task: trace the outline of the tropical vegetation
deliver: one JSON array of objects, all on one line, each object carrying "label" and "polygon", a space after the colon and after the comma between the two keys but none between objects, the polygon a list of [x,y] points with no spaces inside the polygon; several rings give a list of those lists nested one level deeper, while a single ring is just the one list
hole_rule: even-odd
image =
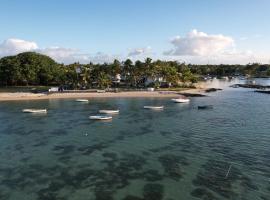
[{"label": "tropical vegetation", "polygon": [[258,77],[266,77],[270,76],[270,65],[265,65],[256,63],[245,65],[194,65],[176,62],[177,61],[163,61],[159,60],[153,61],[150,57],[143,61],[138,60],[134,62],[129,59],[123,61],[115,60],[111,63],[95,64],[92,63],[86,64],[75,63],[67,65],[57,63],[51,58],[45,55],[33,52],[26,52],[17,55],[4,57],[0,59],[0,86],[17,86],[42,85],[46,86],[61,85],[65,86],[71,89],[77,88],[93,88],[124,87],[132,88],[157,87],[177,87],[190,86],[203,76],[215,76],[220,77],[224,76],[247,75]]}]

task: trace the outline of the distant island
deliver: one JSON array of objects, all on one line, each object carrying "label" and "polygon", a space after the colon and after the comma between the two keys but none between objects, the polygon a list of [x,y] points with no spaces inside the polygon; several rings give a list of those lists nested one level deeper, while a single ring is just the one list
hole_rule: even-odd
[{"label": "distant island", "polygon": [[137,60],[135,63],[128,59],[124,61],[115,60],[111,63],[95,64],[92,63],[86,64],[75,63],[67,65],[58,63],[48,56],[33,52],[25,52],[17,55],[4,57],[0,59],[0,87],[11,86],[61,86],[70,89],[113,88],[141,88],[152,87],[156,88],[177,87],[193,87],[193,84],[202,79],[206,79],[209,77],[215,77],[219,78],[224,77],[242,76],[255,77],[270,77],[270,65],[266,64],[260,64],[256,63],[244,65],[198,65],[182,63],[175,61],[166,61],[156,60],[154,61],[150,58],[146,58],[144,62]]}]

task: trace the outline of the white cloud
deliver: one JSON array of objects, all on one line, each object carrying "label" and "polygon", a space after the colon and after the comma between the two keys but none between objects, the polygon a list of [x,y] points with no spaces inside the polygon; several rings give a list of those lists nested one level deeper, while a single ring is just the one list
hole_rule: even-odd
[{"label": "white cloud", "polygon": [[96,63],[105,63],[103,62],[109,63],[113,62],[115,59],[122,60],[121,56],[119,55],[112,55],[101,52],[99,52],[95,54],[90,56],[90,58],[91,62]]},{"label": "white cloud", "polygon": [[77,49],[58,47],[39,48],[37,44],[37,43],[29,41],[18,39],[7,39],[0,44],[0,58],[6,56],[15,55],[19,53],[30,51],[32,51],[40,53],[49,56],[55,60],[60,63],[68,64],[76,62],[84,63],[83,64],[91,62],[95,63],[112,62],[115,58],[119,58],[119,56],[115,56],[106,54],[100,52],[92,55],[83,53],[79,50]]},{"label": "white cloud", "polygon": [[34,51],[38,49],[38,45],[35,42],[18,39],[11,38],[4,41],[0,45],[0,57],[11,55],[13,55],[24,52],[29,51]]},{"label": "white cloud", "polygon": [[128,57],[132,57],[144,55],[149,55],[151,54],[151,50],[152,50],[150,46],[143,48],[139,48],[131,49],[129,50]]},{"label": "white cloud", "polygon": [[85,63],[89,63],[90,61],[89,55],[87,54],[82,54],[79,50],[75,49],[59,47],[48,47],[50,48],[40,49],[36,51],[40,53],[49,56],[58,62],[67,64],[76,62]]},{"label": "white cloud", "polygon": [[220,35],[212,35],[202,32],[200,32],[194,29],[190,32],[184,37],[177,36],[172,39],[171,43],[174,47],[174,48],[168,51],[164,52],[165,55],[183,56],[208,56],[217,54],[222,52],[229,48],[233,47],[234,43],[234,40],[230,37],[219,34]]}]

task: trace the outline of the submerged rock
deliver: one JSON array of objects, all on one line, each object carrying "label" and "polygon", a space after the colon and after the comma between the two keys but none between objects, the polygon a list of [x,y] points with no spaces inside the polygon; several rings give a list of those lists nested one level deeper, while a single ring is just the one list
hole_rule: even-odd
[{"label": "submerged rock", "polygon": [[191,192],[191,194],[192,196],[203,199],[204,200],[217,200],[219,199],[215,197],[211,192],[204,188],[197,188],[195,189]]},{"label": "submerged rock", "polygon": [[136,196],[130,195],[127,196],[121,200],[144,200],[144,199]]},{"label": "submerged rock", "polygon": [[[237,199],[238,195],[233,188],[233,184],[237,182],[238,183],[247,190],[256,190],[257,188],[248,177],[244,176],[235,166],[232,166],[228,163],[222,161],[212,160],[208,160],[206,164],[202,166],[203,168],[197,175],[196,179],[192,181],[194,185],[199,187],[203,187],[215,192],[220,195],[228,199]],[[202,192],[206,192],[202,190],[198,190],[195,194],[199,194],[199,192],[204,193]],[[227,170],[230,168],[230,171]]]},{"label": "submerged rock", "polygon": [[188,165],[187,159],[185,157],[173,155],[174,154],[166,154],[164,155],[159,157],[159,160],[162,165],[164,168],[164,169],[166,176],[170,177],[171,179],[178,180],[183,177],[183,172],[181,168],[181,166],[186,165]]},{"label": "submerged rock", "polygon": [[143,189],[143,192],[144,200],[162,200],[164,191],[163,185],[159,184],[146,184]]}]

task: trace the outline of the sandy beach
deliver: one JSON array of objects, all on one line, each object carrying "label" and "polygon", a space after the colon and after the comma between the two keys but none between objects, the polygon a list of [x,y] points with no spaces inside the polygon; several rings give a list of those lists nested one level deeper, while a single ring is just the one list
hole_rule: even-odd
[{"label": "sandy beach", "polygon": [[[63,93],[41,94],[28,93],[18,92],[10,93],[12,92],[6,92],[0,93],[0,101],[9,101],[30,100],[34,100],[55,99],[66,99],[71,98],[69,99],[75,98],[73,99],[80,98],[149,98],[147,97],[154,98],[167,98],[165,97],[172,98],[178,97],[182,96],[177,93],[179,92],[169,91],[156,91],[152,92],[146,91],[130,91],[126,92],[116,92],[118,93],[110,92],[100,93],[94,92],[88,93],[90,92],[80,93],[67,93],[63,92]],[[180,92],[182,93],[201,93],[204,91],[201,89],[190,89],[186,90]]]}]

